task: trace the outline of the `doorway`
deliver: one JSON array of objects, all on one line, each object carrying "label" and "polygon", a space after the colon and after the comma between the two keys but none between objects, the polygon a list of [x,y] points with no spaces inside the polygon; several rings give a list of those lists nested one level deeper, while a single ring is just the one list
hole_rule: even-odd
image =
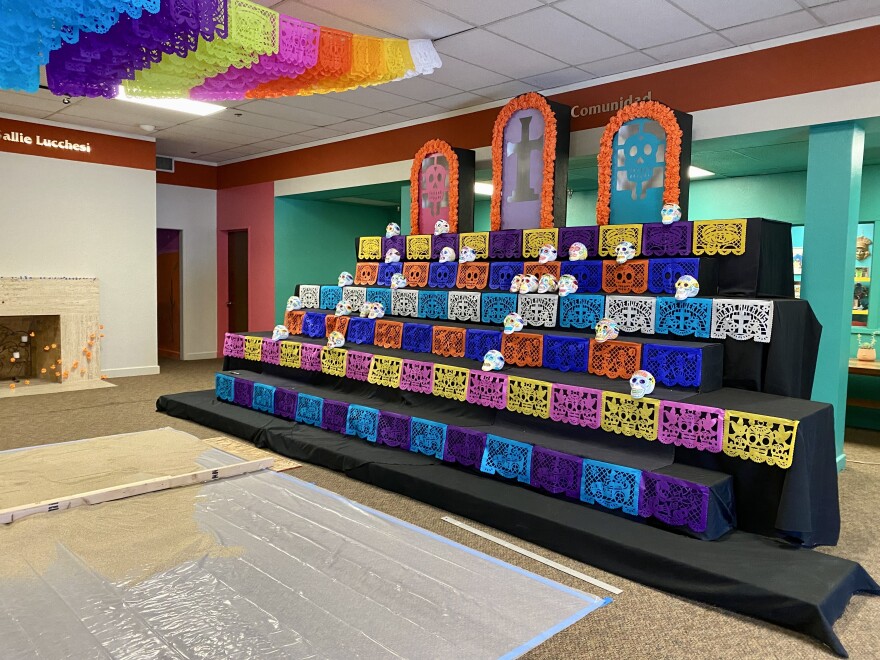
[{"label": "doorway", "polygon": [[247,230],[228,231],[228,298],[227,303],[228,332],[247,332],[248,328],[248,234]]},{"label": "doorway", "polygon": [[181,354],[181,288],[180,284],[181,262],[181,231],[174,229],[157,229],[157,317],[158,353],[161,357],[179,359]]}]

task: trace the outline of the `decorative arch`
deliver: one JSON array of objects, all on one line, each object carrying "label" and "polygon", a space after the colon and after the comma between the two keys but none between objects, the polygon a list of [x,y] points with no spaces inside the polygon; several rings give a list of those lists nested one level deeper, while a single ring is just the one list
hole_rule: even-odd
[{"label": "decorative arch", "polygon": [[615,135],[627,122],[636,119],[650,119],[656,121],[666,133],[666,145],[663,204],[679,204],[680,194],[680,161],[683,133],[673,110],[664,104],[654,101],[641,101],[621,108],[610,120],[606,126],[601,139],[598,160],[598,191],[596,216],[598,225],[608,225],[610,218],[610,201],[612,182],[612,165],[614,156],[613,143]]},{"label": "decorative arch", "polygon": [[458,231],[459,195],[459,163],[457,155],[451,146],[445,141],[438,139],[427,141],[416,153],[411,168],[410,182],[411,187],[410,226],[410,234],[419,234],[420,182],[420,175],[422,164],[425,158],[431,154],[438,153],[445,157],[449,165],[449,218],[450,232],[454,233]]}]

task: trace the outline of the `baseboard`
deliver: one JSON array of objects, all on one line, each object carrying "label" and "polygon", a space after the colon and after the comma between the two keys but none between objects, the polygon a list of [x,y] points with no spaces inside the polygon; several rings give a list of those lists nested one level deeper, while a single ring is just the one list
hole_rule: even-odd
[{"label": "baseboard", "polygon": [[102,373],[106,375],[109,379],[125,377],[152,375],[157,375],[160,373],[160,369],[158,365],[153,365],[151,366],[146,366],[110,369],[102,369]]},{"label": "baseboard", "polygon": [[159,348],[157,352],[158,352],[159,357],[167,358],[172,359],[180,359],[180,351],[174,351],[166,349]]},{"label": "baseboard", "polygon": [[204,351],[206,352],[185,353],[182,358],[184,360],[195,360],[212,359],[216,359],[218,355],[217,351]]},{"label": "baseboard", "polygon": [[846,453],[841,453],[837,456],[836,463],[838,472],[842,472],[846,466]]}]

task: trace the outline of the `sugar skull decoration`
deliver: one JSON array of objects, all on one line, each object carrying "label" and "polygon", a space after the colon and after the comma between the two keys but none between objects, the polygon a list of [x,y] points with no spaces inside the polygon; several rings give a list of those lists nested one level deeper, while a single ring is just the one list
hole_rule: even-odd
[{"label": "sugar skull decoration", "polygon": [[633,373],[630,379],[631,398],[638,399],[650,394],[654,391],[655,385],[655,379],[650,372],[643,370],[638,370]]},{"label": "sugar skull decoration", "polygon": [[342,347],[345,343],[345,337],[341,332],[337,331],[332,331],[327,337],[327,347],[333,349]]},{"label": "sugar skull decoration", "polygon": [[635,247],[630,241],[622,241],[615,248],[616,261],[618,264],[622,264],[634,258],[636,255]]},{"label": "sugar skull decoration", "polygon": [[569,261],[578,261],[588,259],[588,252],[586,246],[580,242],[573,242],[569,248]]},{"label": "sugar skull decoration", "polygon": [[618,325],[614,320],[607,318],[602,318],[596,323],[595,332],[595,338],[597,342],[602,343],[609,340],[613,340],[617,338],[619,334],[619,329]]},{"label": "sugar skull decoration", "polygon": [[557,291],[558,285],[556,278],[551,274],[548,273],[541,276],[539,280],[537,293],[552,293]]},{"label": "sugar skull decoration", "polygon": [[468,246],[464,246],[460,249],[459,256],[459,262],[461,263],[472,262],[476,260],[476,254],[473,248]]},{"label": "sugar skull decoration", "polygon": [[519,293],[524,294],[537,292],[539,283],[537,276],[533,275],[523,275],[520,285]]},{"label": "sugar skull decoration", "polygon": [[513,312],[505,317],[503,321],[504,331],[503,329],[504,334],[511,334],[519,331],[523,329],[526,324],[520,314]]},{"label": "sugar skull decoration", "polygon": [[555,261],[557,258],[557,249],[553,245],[548,243],[542,246],[539,252],[539,263],[545,263]]},{"label": "sugar skull decoration", "polygon": [[399,224],[392,222],[386,226],[386,238],[391,238],[400,235],[401,231]]},{"label": "sugar skull decoration", "polygon": [[503,354],[497,350],[489,350],[484,357],[482,368],[483,371],[499,371],[505,367],[505,360]]},{"label": "sugar skull decoration", "polygon": [[342,287],[349,286],[353,284],[353,278],[352,274],[344,270],[338,277],[338,286]]},{"label": "sugar skull decoration", "polygon": [[335,309],[335,316],[348,316],[352,313],[353,309],[352,304],[348,301],[343,300],[338,302]]},{"label": "sugar skull decoration", "polygon": [[510,287],[509,291],[512,293],[518,293],[523,280],[525,276],[522,274],[517,274],[511,278]]},{"label": "sugar skull decoration", "polygon": [[663,206],[661,210],[661,221],[665,226],[681,220],[682,214],[679,204],[669,203]]},{"label": "sugar skull decoration", "polygon": [[407,281],[405,277],[400,273],[394,273],[391,278],[390,287],[392,290],[407,287]]},{"label": "sugar skull decoration", "polygon": [[571,275],[562,275],[557,282],[558,294],[560,297],[564,297],[572,293],[575,293],[578,289],[578,283],[576,278]]},{"label": "sugar skull decoration", "polygon": [[292,296],[288,298],[286,306],[286,311],[293,311],[302,309],[303,306],[301,298],[297,296]]},{"label": "sugar skull decoration", "polygon": [[698,281],[693,277],[689,275],[684,275],[675,282],[675,291],[674,295],[675,299],[681,301],[698,295],[700,287]]},{"label": "sugar skull decoration", "polygon": [[439,259],[440,264],[441,263],[453,262],[457,259],[456,254],[453,248],[446,246],[441,249]]},{"label": "sugar skull decoration", "polygon": [[272,340],[277,341],[281,340],[286,339],[290,336],[289,330],[283,325],[276,325],[273,331],[272,336]]},{"label": "sugar skull decoration", "polygon": [[383,303],[369,302],[365,302],[361,307],[359,313],[360,317],[364,317],[372,319],[381,318],[384,316],[385,311]]},{"label": "sugar skull decoration", "polygon": [[386,251],[384,260],[386,264],[395,263],[400,262],[401,256],[399,251],[395,248],[391,248]]},{"label": "sugar skull decoration", "polygon": [[434,231],[434,235],[438,235],[445,234],[450,232],[450,227],[448,222],[444,220],[438,220],[435,224]]}]

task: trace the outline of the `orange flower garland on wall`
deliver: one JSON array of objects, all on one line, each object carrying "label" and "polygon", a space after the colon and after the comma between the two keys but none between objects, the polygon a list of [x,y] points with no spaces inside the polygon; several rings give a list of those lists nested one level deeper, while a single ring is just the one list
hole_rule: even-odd
[{"label": "orange flower garland on wall", "polygon": [[419,192],[420,174],[422,163],[426,157],[431,154],[438,153],[445,157],[449,165],[449,220],[450,232],[455,233],[458,229],[459,164],[457,156],[450,145],[442,140],[437,139],[426,142],[416,153],[412,162],[410,179],[411,187],[411,221],[410,234],[419,234],[419,202],[420,196]]},{"label": "orange flower garland on wall", "polygon": [[597,225],[607,225],[610,220],[610,205],[612,164],[614,156],[613,142],[615,136],[625,123],[634,119],[648,118],[657,122],[664,129],[666,136],[665,167],[663,204],[678,204],[680,196],[680,158],[683,134],[673,110],[664,104],[654,101],[635,102],[619,110],[608,122],[601,139],[598,157]]},{"label": "orange flower garland on wall", "polygon": [[531,92],[512,99],[501,111],[497,117],[493,129],[492,152],[493,186],[491,205],[491,230],[496,231],[501,229],[502,174],[504,150],[504,130],[511,117],[520,110],[535,109],[541,113],[544,121],[544,139],[542,159],[543,165],[540,214],[540,228],[550,228],[554,227],[553,208],[556,141],[557,143],[557,127],[555,114],[544,97],[537,93]]}]

